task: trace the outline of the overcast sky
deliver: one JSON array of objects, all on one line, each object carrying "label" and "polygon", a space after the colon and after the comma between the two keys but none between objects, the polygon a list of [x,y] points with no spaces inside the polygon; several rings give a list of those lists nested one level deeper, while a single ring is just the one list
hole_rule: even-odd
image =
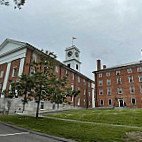
[{"label": "overcast sky", "polygon": [[38,48],[52,51],[58,56],[59,61],[64,61],[65,57],[65,48],[71,46],[72,37],[76,37],[75,44],[81,51],[81,73],[82,73],[92,79],[93,79],[92,71],[96,70],[96,60],[101,58],[102,64],[106,64],[108,68],[109,67],[125,63],[141,60],[142,38],[142,0],[26,0],[25,6],[20,10],[14,10],[12,5],[8,7],[0,6],[0,44],[7,38],[27,42]]}]

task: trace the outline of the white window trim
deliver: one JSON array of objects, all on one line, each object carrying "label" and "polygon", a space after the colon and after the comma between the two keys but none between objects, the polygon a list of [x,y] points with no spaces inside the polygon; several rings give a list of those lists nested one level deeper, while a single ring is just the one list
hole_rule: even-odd
[{"label": "white window trim", "polygon": [[[103,99],[100,99],[100,106],[104,106],[104,100]],[[103,101],[103,104],[101,104],[101,100]]]},{"label": "white window trim", "polygon": [[3,69],[0,73],[0,78],[3,78],[4,74],[4,73]]},{"label": "white window trim", "polygon": [[99,73],[99,78],[102,78],[102,73]]},{"label": "white window trim", "polygon": [[[107,86],[110,86],[111,84],[111,79],[107,79]],[[109,81],[110,84],[108,84]]]},{"label": "white window trim", "polygon": [[[109,98],[108,101],[108,105],[111,106],[112,104],[112,99]],[[111,100],[111,104],[109,104],[109,100]]]},{"label": "white window trim", "polygon": [[[117,83],[118,85],[122,83],[121,80],[121,78],[117,78]],[[120,83],[118,83],[118,79],[120,79]]]},{"label": "white window trim", "polygon": [[140,79],[140,76],[142,77],[142,75],[140,75],[137,77],[139,78],[139,82],[142,82]]},{"label": "white window trim", "polygon": [[129,74],[132,73],[132,69],[130,68],[128,69],[127,70],[128,75]]},{"label": "white window trim", "polygon": [[17,72],[17,66],[16,66],[14,67],[13,68],[12,73],[12,77],[15,77],[16,76],[16,72],[14,72],[14,70],[15,68]]},{"label": "white window trim", "polygon": [[[110,96],[111,94],[111,89],[112,88],[108,88],[107,90],[107,94],[108,95]],[[110,94],[108,93],[108,92],[110,92]],[[110,91],[108,91],[109,90],[110,90]]]},{"label": "white window trim", "polygon": [[[99,96],[100,94],[102,97],[103,93],[103,90],[101,88],[99,91]],[[101,91],[102,93],[101,95],[100,93]]]},{"label": "white window trim", "polygon": [[106,75],[108,78],[110,76],[110,72],[107,72]]},{"label": "white window trim", "polygon": [[[130,86],[130,94],[134,94],[135,93],[135,87],[134,86]],[[131,92],[131,87],[133,87],[134,91],[134,92]]]},{"label": "white window trim", "polygon": [[[131,103],[134,107],[136,104],[136,98],[131,98]],[[132,103],[132,99],[135,99],[135,104]]]},{"label": "white window trim", "polygon": [[120,71],[116,71],[116,75],[120,75]]},{"label": "white window trim", "polygon": [[142,67],[137,67],[137,72],[142,72]]},{"label": "white window trim", "polygon": [[[119,94],[124,94],[123,93],[122,88],[117,88],[118,95]],[[121,89],[121,93],[119,91],[119,89]]]},{"label": "white window trim", "polygon": [[[134,81],[133,80],[133,76],[129,76],[128,79],[129,79],[129,83],[133,83]],[[132,77],[131,80],[132,78],[132,82],[130,82],[130,77]]]},{"label": "white window trim", "polygon": [[[103,86],[103,81],[101,80],[99,80],[99,85],[99,86]],[[101,81],[102,83],[100,84]]]}]

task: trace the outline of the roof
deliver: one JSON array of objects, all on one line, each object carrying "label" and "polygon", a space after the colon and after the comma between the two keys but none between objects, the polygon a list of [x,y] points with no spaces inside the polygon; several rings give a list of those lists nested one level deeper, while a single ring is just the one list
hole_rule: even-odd
[{"label": "roof", "polygon": [[[30,49],[34,50],[41,54],[43,54],[47,56],[47,54],[35,47],[28,43],[14,40],[12,39],[7,39],[0,45],[0,49],[1,48],[8,42],[16,43],[22,45],[21,48],[25,48],[26,47]],[[61,62],[56,59],[55,60],[54,58],[55,62],[57,62],[64,67],[69,70],[77,74],[78,74],[84,78],[91,81],[91,82],[95,82],[89,78],[81,73],[76,71],[77,70],[75,70],[71,68],[70,68]]]},{"label": "roof", "polygon": [[97,72],[101,72],[110,70],[114,70],[122,68],[126,68],[136,66],[142,65],[142,60],[134,62],[132,62],[124,64],[118,65],[111,67],[103,69],[97,71],[93,71],[93,73]]}]

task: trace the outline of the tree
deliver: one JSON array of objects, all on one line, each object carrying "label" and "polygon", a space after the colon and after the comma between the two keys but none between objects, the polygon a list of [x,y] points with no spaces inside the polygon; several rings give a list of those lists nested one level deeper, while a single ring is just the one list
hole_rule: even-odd
[{"label": "tree", "polygon": [[[15,10],[16,8],[21,9],[21,5],[22,7],[25,3],[25,0],[13,0]],[[10,2],[6,0],[0,0],[0,5],[2,5],[9,6],[10,4]]]},{"label": "tree", "polygon": [[19,78],[17,82],[13,83],[11,83],[13,91],[12,92],[13,96],[15,95],[15,91],[17,92],[19,96],[23,96],[23,108],[24,110],[24,106],[28,101],[27,97],[28,98],[34,97],[37,103],[36,116],[36,118],[38,118],[39,110],[39,108],[41,100],[49,100],[58,104],[65,102],[67,103],[67,96],[71,96],[72,92],[71,91],[70,92],[71,88],[67,88],[67,76],[62,77],[64,78],[58,79],[57,77],[54,73],[55,60],[56,56],[53,54],[55,53],[47,52],[46,51],[46,55],[40,55],[40,61],[38,62],[32,61],[34,62],[29,63],[28,65],[30,69],[30,74],[28,75],[24,74],[20,77]]}]

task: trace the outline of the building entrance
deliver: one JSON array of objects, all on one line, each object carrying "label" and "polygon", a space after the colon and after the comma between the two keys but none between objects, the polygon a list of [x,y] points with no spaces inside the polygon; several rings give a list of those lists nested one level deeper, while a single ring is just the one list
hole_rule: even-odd
[{"label": "building entrance", "polygon": [[124,102],[123,99],[119,99],[119,107],[123,107],[124,106]]}]

